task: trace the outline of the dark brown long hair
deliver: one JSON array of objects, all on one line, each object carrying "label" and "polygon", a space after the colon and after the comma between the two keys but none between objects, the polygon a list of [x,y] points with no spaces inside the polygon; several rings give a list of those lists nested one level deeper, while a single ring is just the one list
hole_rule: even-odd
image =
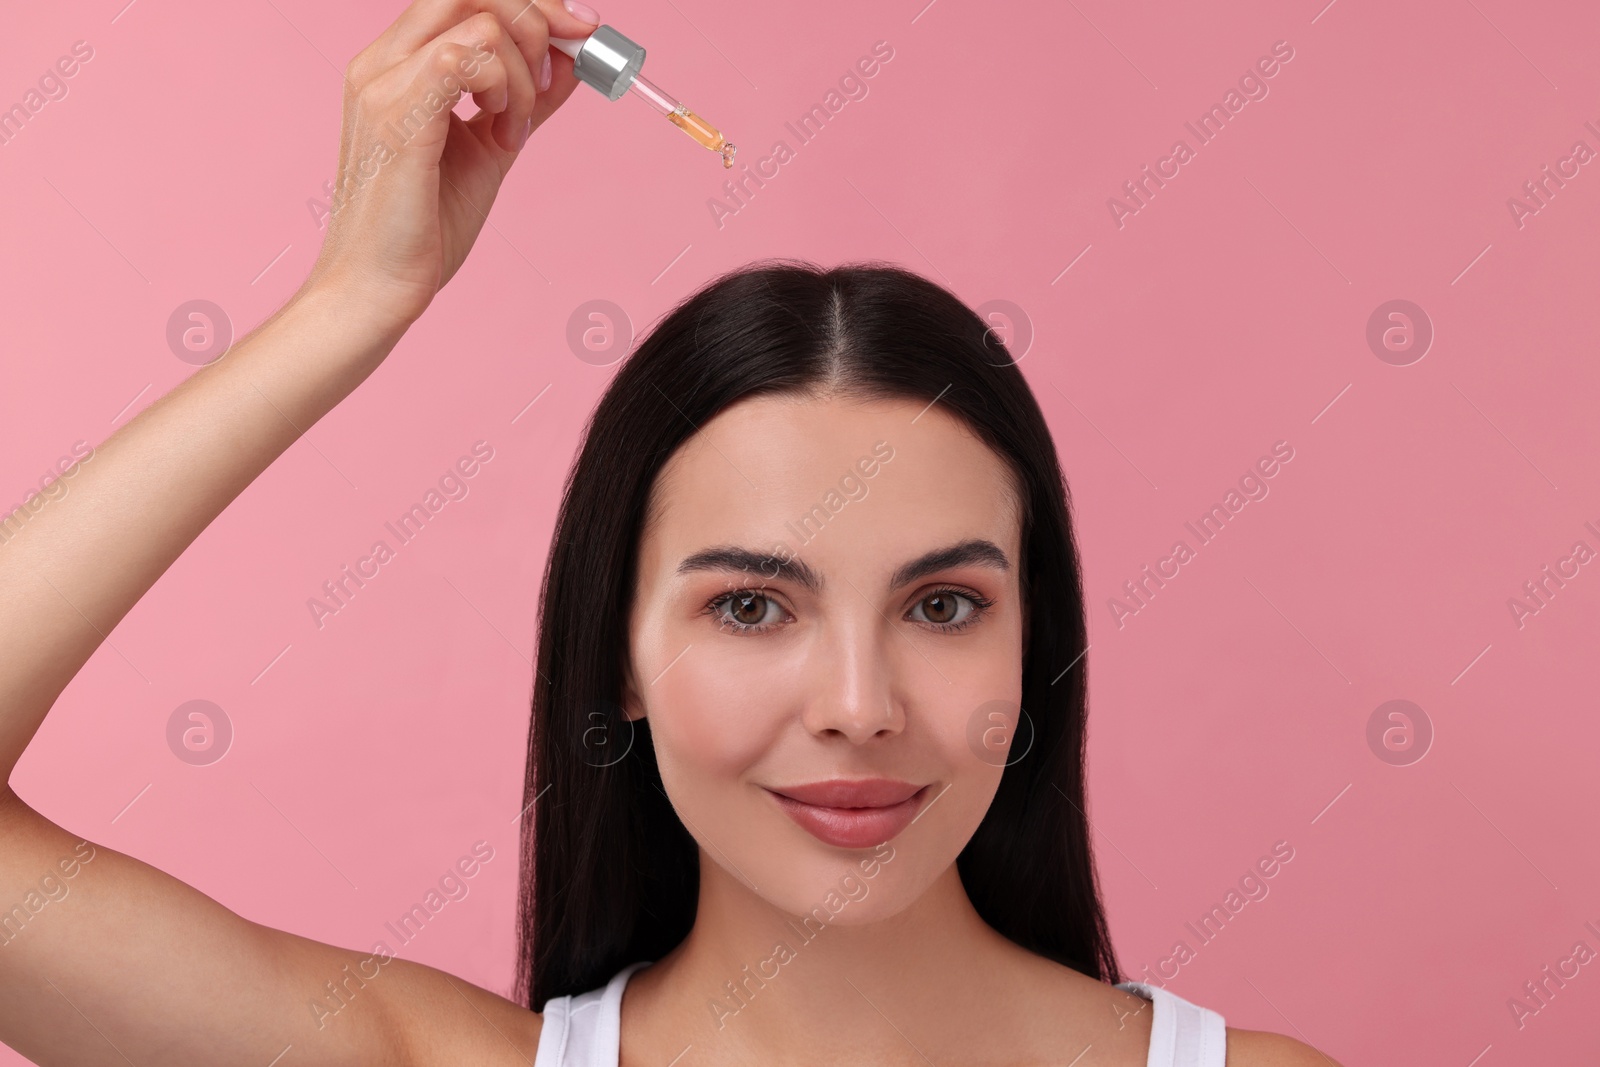
[{"label": "dark brown long hair", "polygon": [[583,445],[566,481],[542,588],[524,803],[533,809],[522,821],[517,1000],[538,1011],[550,997],[596,989],[631,961],[659,959],[684,939],[695,919],[698,885],[697,848],[665,796],[646,719],[631,723],[622,715],[621,692],[639,536],[654,479],[675,449],[720,411],[740,399],[765,394],[809,395],[830,389],[854,396],[935,402],[963,421],[1013,470],[1024,506],[1020,575],[1029,622],[1024,655],[1020,742],[1031,725],[1029,753],[1006,766],[991,807],[956,861],[963,885],[982,919],[1017,945],[1103,981],[1121,981],[1098,891],[1085,804],[1086,616],[1068,492],[1045,419],[1021,372],[988,324],[947,290],[911,271],[875,260],[825,268],[804,261],[769,259],[718,276],[667,313],[620,367],[588,422]]}]

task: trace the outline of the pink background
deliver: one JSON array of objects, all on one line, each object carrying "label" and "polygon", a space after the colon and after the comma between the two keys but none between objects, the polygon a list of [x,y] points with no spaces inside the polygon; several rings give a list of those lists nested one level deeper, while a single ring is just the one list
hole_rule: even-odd
[{"label": "pink background", "polygon": [[[1014,343],[1033,331],[1021,365],[1048,415],[1076,501],[1092,622],[1091,810],[1116,947],[1128,972],[1154,965],[1278,840],[1295,856],[1169,986],[1241,1026],[1296,1034],[1345,1063],[1566,1063],[1597,1050],[1600,965],[1588,965],[1519,1029],[1506,1002],[1600,927],[1600,853],[1593,847],[1600,564],[1588,564],[1519,629],[1507,601],[1600,525],[1595,302],[1600,163],[1589,163],[1520,228],[1506,203],[1580,139],[1600,151],[1600,16],[1590,4],[1301,2],[1204,5],[882,3],[769,5],[605,0],[601,16],[650,49],[646,73],[726,132],[752,166],[781,138],[795,154],[720,228],[710,208],[726,177],[718,161],[632,98],[612,105],[585,87],[533,138],[465,267],[384,365],[230,506],[137,606],[66,691],[18,768],[18,792],[68,829],[166,869],[251,919],[364,950],[480,838],[496,857],[403,953],[505,993],[511,985],[516,840],[537,590],[561,480],[615,355],[579,359],[566,340],[569,318],[588,300],[614,301],[638,333],[711,274],[762,256],[893,259],[946,284],[972,305],[1009,300],[1022,314],[994,320]],[[323,236],[307,203],[334,174],[342,65],[398,14],[398,3],[97,1],[13,11],[0,41],[0,106],[18,99],[82,39],[95,55],[0,153],[4,227],[0,505],[10,510],[78,439],[95,445],[195,369],[167,347],[167,318],[186,300],[216,301],[242,336],[293,292]],[[469,487],[320,631],[305,604],[480,439],[495,450]],[[1119,626],[1106,602],[1177,539],[1280,439],[1295,457],[1145,608]],[[1380,360],[1365,340],[1369,315],[1393,298],[1420,304],[1436,332],[1426,356],[1404,367]],[[167,719],[192,698],[219,704],[236,732],[225,759],[192,767],[167,748]],[[1366,740],[1373,710],[1393,698],[1415,702],[1433,725],[1432,749],[1408,766],[1382,761]],[[1211,144],[1185,130],[1280,40],[1295,52]],[[882,40],[895,53],[809,144],[786,129]],[[1181,137],[1196,156],[1119,229],[1106,203]]]}]

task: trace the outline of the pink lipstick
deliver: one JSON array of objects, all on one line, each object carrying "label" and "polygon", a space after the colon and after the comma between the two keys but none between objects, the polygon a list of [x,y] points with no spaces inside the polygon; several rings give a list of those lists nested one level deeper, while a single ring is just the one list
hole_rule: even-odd
[{"label": "pink lipstick", "polygon": [[838,779],[767,790],[786,814],[805,830],[825,843],[843,848],[868,848],[892,839],[904,830],[917,815],[929,788],[898,780],[877,778],[852,780]]}]

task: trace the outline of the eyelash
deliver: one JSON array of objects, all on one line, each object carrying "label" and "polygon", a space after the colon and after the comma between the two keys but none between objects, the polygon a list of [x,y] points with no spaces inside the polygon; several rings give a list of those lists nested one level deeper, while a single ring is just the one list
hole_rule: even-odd
[{"label": "eyelash", "polygon": [[[934,596],[951,595],[962,597],[973,604],[973,610],[959,623],[928,623],[922,624],[946,633],[964,630],[984,617],[995,601],[971,590],[946,586],[931,590],[918,599],[917,605]],[[779,623],[747,624],[720,615],[720,609],[722,605],[736,598],[754,596],[776,603],[775,599],[757,589],[745,589],[726,592],[712,599],[702,611],[719,622],[719,628],[727,628],[738,634],[751,635],[765,632],[775,627]]]}]

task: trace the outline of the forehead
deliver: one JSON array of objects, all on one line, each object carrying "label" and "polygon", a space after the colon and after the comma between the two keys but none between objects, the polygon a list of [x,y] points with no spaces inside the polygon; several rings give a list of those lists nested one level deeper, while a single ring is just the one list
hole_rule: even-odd
[{"label": "forehead", "polygon": [[681,446],[659,474],[651,496],[651,519],[642,534],[640,560],[645,570],[674,567],[679,559],[711,544],[734,544],[770,552],[779,543],[827,572],[827,560],[868,555],[890,568],[930,547],[973,537],[990,538],[1016,560],[1021,521],[1007,464],[956,417],[926,401],[766,396],[746,399],[724,409]]}]

